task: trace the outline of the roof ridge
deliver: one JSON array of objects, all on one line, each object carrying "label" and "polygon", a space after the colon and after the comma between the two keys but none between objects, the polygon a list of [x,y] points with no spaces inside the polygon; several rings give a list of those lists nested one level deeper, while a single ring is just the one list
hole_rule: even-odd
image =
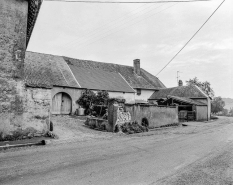
[{"label": "roof ridge", "polygon": [[82,61],[93,62],[106,64],[115,65],[119,65],[120,66],[133,68],[133,66],[124,65],[120,64],[113,63],[103,62],[91,60],[81,59],[73,58],[65,56],[61,56],[61,57],[65,57],[69,59],[79,60]]}]

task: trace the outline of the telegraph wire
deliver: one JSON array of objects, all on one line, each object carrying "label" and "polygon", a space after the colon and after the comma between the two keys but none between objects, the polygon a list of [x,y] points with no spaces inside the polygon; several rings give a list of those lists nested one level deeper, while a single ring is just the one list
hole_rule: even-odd
[{"label": "telegraph wire", "polygon": [[143,1],[145,2],[141,1],[92,1],[86,0],[88,1],[78,0],[72,0],[74,1],[70,0],[45,0],[43,1],[59,2],[77,3],[95,3],[112,4],[134,4],[139,3],[144,4],[161,3],[170,3],[179,2],[177,3],[190,2],[210,1],[212,0],[182,0],[184,1],[180,0],[165,0],[149,1]]},{"label": "telegraph wire", "polygon": [[188,44],[197,34],[204,26],[210,19],[221,6],[225,1],[226,0],[223,0],[221,4],[220,2],[220,4],[208,18],[202,25],[194,34],[185,44],[175,55],[160,71],[156,74],[156,77],[171,63],[176,57]]},{"label": "telegraph wire", "polygon": [[[126,24],[129,23],[134,20],[138,19],[139,15],[137,18],[133,17],[127,20],[128,19],[124,19],[126,20],[126,22],[122,22],[125,20],[118,22],[121,23],[121,22],[124,24],[116,25],[118,24],[113,25],[113,28],[106,30],[105,31],[101,33],[101,32],[96,34],[92,34],[89,36],[94,36],[94,37],[87,39],[89,38],[83,39],[78,39],[75,41],[71,42],[71,45],[77,44],[75,43],[80,40],[82,43],[79,45],[89,45],[88,42],[89,40],[94,40],[92,39],[96,40],[94,42],[106,37],[106,33],[107,35],[108,36],[119,31],[128,27],[132,25],[135,25],[133,24]],[[156,9],[162,7],[160,6],[164,6],[165,5],[162,5],[158,6],[142,14],[143,15],[144,15]],[[116,31],[114,30],[117,28],[122,27],[122,26],[124,27],[123,28]],[[68,49],[68,48],[64,50],[65,51],[69,50]],[[161,12],[156,12],[155,14],[162,12],[160,11]],[[142,20],[136,22],[136,23],[141,21]],[[147,6],[146,10],[148,8]],[[123,25],[128,25],[126,26]],[[84,43],[86,43],[87,41],[87,44]],[[141,12],[140,10],[139,12]],[[91,43],[93,43],[92,41]],[[112,32],[113,31],[115,32]],[[70,47],[70,44],[69,45]]]},{"label": "telegraph wire", "polygon": [[[88,46],[96,42],[105,38],[114,33],[116,33],[128,27],[127,25],[126,27],[124,27],[121,29],[115,32],[109,34],[104,37],[101,38],[96,40],[95,41],[85,45],[78,47],[79,48]],[[144,20],[150,17],[154,16],[154,15],[166,10],[174,6],[174,5],[178,5],[176,4],[178,3],[174,4],[160,11],[155,13],[150,16],[146,17],[146,18],[141,20],[129,25],[130,26],[135,25],[135,24]]]},{"label": "telegraph wire", "polygon": [[[118,18],[108,22],[102,25],[96,29],[90,31],[85,34],[85,37],[89,37],[87,38],[78,38],[73,40],[72,42],[66,44],[72,45],[80,41],[80,42],[84,43],[89,41],[87,40],[92,40],[94,37],[94,39],[102,36],[110,31],[114,30],[114,29],[119,27],[130,21],[134,20],[135,18],[133,17],[125,18],[125,14],[124,16],[119,16]],[[134,11],[144,6],[146,5],[144,5],[135,9],[130,13],[127,14],[132,14],[132,12],[134,12],[133,15],[137,15],[138,13],[142,12],[147,9],[151,7],[145,7],[139,11],[136,12]],[[108,29],[103,31],[102,29],[106,27],[107,26],[112,26],[112,28]],[[151,11],[151,10],[142,14],[143,15]],[[159,8],[161,6],[160,4]],[[118,24],[121,23],[123,24]],[[137,16],[136,18],[138,18]]]}]

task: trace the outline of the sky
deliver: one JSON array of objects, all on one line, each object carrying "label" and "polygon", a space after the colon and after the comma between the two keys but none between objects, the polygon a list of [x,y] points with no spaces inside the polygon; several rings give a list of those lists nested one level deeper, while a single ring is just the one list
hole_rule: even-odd
[{"label": "sky", "polygon": [[[89,60],[133,66],[133,59],[140,59],[142,68],[156,76],[159,72],[185,44],[201,26],[219,5],[223,0],[213,0],[202,2],[176,3],[130,4],[75,3],[48,1],[44,0],[27,50],[37,52]],[[216,95],[226,98],[233,98],[233,0],[226,0],[222,5],[200,31],[169,65],[157,76],[167,87],[173,87],[177,86],[177,71],[179,71],[178,76],[184,83],[188,80],[196,77],[201,81],[209,81]]]}]

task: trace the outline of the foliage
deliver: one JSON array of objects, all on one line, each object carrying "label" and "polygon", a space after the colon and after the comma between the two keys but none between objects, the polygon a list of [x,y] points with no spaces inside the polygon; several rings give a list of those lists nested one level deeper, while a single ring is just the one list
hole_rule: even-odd
[{"label": "foliage", "polygon": [[98,91],[97,94],[95,102],[96,105],[107,105],[107,103],[109,99],[109,93],[106,91]]},{"label": "foliage", "polygon": [[211,84],[207,81],[202,82],[200,81],[199,80],[197,77],[192,78],[194,79],[190,79],[187,81],[186,82],[187,85],[195,85],[197,86],[210,97],[213,98],[214,96],[214,92],[212,88],[211,89]]},{"label": "foliage", "polygon": [[77,101],[77,103],[81,106],[87,111],[89,108],[90,110],[90,108],[95,101],[96,99],[96,94],[91,90],[87,90],[89,89],[83,91],[81,96]]},{"label": "foliage", "polygon": [[92,108],[92,115],[95,116],[103,117],[106,113],[107,111],[107,106],[103,105],[93,105]]},{"label": "foliage", "polygon": [[148,128],[144,126],[140,125],[139,125],[137,121],[133,122],[129,122],[125,123],[120,126],[121,131],[128,134],[139,133],[144,132],[148,132]]},{"label": "foliage", "polygon": [[224,110],[225,103],[220,96],[218,97],[216,97],[212,100],[211,105],[211,112],[216,113],[217,113]]},{"label": "foliage", "polygon": [[[77,103],[85,109],[85,114],[94,114],[96,116],[101,114],[102,116],[102,107],[99,107],[98,109],[97,105],[99,105],[106,106],[109,98],[109,95],[107,91],[98,91],[97,94],[93,92],[93,91],[88,89],[83,91],[81,96],[77,101]],[[103,112],[103,114],[107,111]],[[94,110],[92,109],[95,108]]]}]

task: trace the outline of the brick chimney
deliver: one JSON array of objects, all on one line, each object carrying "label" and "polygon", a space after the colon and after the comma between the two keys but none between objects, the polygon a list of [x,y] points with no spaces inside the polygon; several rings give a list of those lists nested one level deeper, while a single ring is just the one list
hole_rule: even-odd
[{"label": "brick chimney", "polygon": [[179,86],[183,86],[183,84],[182,80],[179,80],[178,84]]},{"label": "brick chimney", "polygon": [[139,77],[140,75],[140,71],[141,73],[140,66],[140,59],[135,59],[134,61],[133,59],[134,65],[134,71]]}]

